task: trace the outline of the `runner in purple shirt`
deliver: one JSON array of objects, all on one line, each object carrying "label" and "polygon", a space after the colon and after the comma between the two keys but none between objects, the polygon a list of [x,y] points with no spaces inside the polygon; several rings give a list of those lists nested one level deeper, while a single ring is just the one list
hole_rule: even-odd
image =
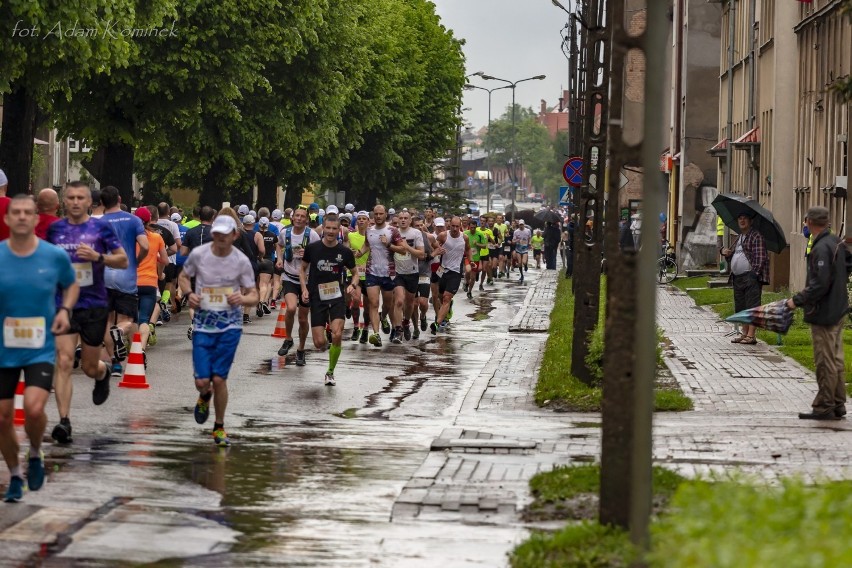
[{"label": "runner in purple shirt", "polygon": [[53,430],[52,437],[59,443],[71,443],[71,426],[69,417],[72,392],[71,370],[75,363],[75,349],[79,341],[82,345],[80,357],[80,363],[85,374],[96,380],[93,395],[93,403],[102,404],[109,395],[109,379],[111,368],[101,361],[100,355],[108,321],[109,312],[104,277],[105,267],[122,268],[127,266],[128,258],[117,236],[108,223],[99,219],[91,218],[88,212],[92,202],[91,193],[87,184],[82,182],[69,182],[64,191],[63,202],[67,217],[51,225],[48,231],[47,241],[63,249],[69,255],[80,289],[80,295],[72,314],[70,332],[56,337],[56,351],[57,355],[54,385],[60,421]]}]

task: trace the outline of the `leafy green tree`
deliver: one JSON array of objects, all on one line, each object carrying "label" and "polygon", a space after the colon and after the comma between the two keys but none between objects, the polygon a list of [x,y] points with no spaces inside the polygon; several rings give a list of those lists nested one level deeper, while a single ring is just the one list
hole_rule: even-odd
[{"label": "leafy green tree", "polygon": [[3,96],[3,120],[0,144],[0,165],[9,176],[9,193],[28,192],[30,166],[32,162],[32,142],[37,126],[51,109],[52,94],[58,92],[68,97],[74,86],[96,75],[127,64],[137,52],[136,38],[128,34],[127,30],[160,26],[174,0],[68,0],[59,2],[51,0],[8,0],[0,4],[0,92]]}]

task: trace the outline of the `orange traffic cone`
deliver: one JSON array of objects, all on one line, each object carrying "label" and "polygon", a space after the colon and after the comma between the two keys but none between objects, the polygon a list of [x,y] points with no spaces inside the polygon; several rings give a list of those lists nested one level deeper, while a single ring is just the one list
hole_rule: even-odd
[{"label": "orange traffic cone", "polygon": [[283,338],[287,338],[286,324],[285,319],[285,314],[286,304],[282,302],[279,312],[275,328],[270,337]]},{"label": "orange traffic cone", "polygon": [[22,425],[25,423],[24,400],[25,383],[23,377],[21,377],[16,387],[14,411],[13,421],[14,425]]},{"label": "orange traffic cone", "polygon": [[141,335],[135,332],[133,339],[130,352],[128,356],[127,363],[123,379],[118,386],[126,388],[145,389],[151,387],[146,381],[144,361],[144,355],[141,342]]}]

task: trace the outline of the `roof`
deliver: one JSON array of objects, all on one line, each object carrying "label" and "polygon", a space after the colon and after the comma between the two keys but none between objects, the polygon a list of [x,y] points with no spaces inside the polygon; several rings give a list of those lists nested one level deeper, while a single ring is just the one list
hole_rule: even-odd
[{"label": "roof", "polygon": [[759,126],[751,129],[744,134],[739,138],[731,143],[732,147],[743,146],[756,145],[760,145],[760,131]]},{"label": "roof", "polygon": [[707,152],[708,153],[715,156],[720,156],[726,154],[728,139],[723,137],[717,144],[710,148]]}]

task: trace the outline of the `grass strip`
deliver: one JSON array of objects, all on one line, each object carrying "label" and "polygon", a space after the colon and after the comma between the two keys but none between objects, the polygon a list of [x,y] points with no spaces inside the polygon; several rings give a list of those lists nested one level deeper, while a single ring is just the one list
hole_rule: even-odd
[{"label": "grass strip", "polygon": [[[541,406],[550,405],[561,410],[587,412],[601,411],[602,391],[599,385],[588,386],[570,373],[574,327],[574,298],[571,288],[571,279],[562,278],[558,283],[554,305],[550,318],[550,328],[536,387],[535,398],[537,404]],[[675,386],[655,389],[655,409],[659,411],[678,411],[691,410],[693,406],[692,401]],[[602,338],[603,320],[598,326],[601,330],[598,347],[602,354]],[[595,347],[595,337],[591,337],[592,347]]]}]

